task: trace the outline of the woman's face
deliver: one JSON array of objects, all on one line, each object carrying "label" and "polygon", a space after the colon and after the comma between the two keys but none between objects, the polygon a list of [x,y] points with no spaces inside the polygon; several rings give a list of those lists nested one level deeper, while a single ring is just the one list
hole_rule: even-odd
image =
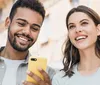
[{"label": "woman's face", "polygon": [[68,33],[71,43],[77,48],[82,50],[87,48],[91,48],[92,47],[90,46],[95,47],[95,43],[97,39],[97,36],[100,35],[100,25],[96,26],[92,19],[86,14],[82,12],[74,12],[74,13],[70,15],[68,22]]}]

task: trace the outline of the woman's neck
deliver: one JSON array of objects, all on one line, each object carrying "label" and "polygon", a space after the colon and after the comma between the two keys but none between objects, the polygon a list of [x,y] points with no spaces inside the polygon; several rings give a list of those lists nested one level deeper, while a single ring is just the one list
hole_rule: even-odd
[{"label": "woman's neck", "polygon": [[96,55],[94,50],[92,49],[90,50],[81,51],[79,52],[80,54],[80,61],[78,65],[78,71],[83,74],[90,74],[96,72],[94,71],[98,71],[97,70],[100,66],[100,58]]}]

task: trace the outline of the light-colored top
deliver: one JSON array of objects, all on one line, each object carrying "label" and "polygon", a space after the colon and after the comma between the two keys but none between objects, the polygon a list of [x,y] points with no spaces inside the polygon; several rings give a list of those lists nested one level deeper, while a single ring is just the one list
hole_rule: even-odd
[{"label": "light-colored top", "polygon": [[[15,83],[17,83],[14,85],[22,85],[22,81],[25,80],[26,80],[26,72],[28,68],[28,60],[29,56],[31,56],[30,52],[27,57],[27,59],[26,57],[24,61],[22,61],[22,64],[21,62],[19,66],[18,64],[16,75],[16,79]],[[7,67],[6,62],[5,64],[4,58],[3,60],[1,55],[0,57],[0,85],[2,85],[3,81],[4,78],[6,73]],[[51,80],[52,80],[53,77],[55,73],[55,70],[50,67],[47,66],[46,72],[47,72]],[[3,47],[1,48],[0,49],[0,53],[2,50],[3,49],[5,48]],[[12,75],[12,72],[9,72],[8,75]],[[12,81],[12,76],[11,79]],[[5,85],[7,85],[6,83]],[[14,73],[15,73],[15,72],[14,71]],[[9,85],[9,84],[8,83],[8,85]]]},{"label": "light-colored top", "polygon": [[64,71],[59,72],[54,76],[52,81],[52,85],[100,85],[100,68],[98,68],[98,70],[94,73],[92,75],[86,76],[81,75],[77,70],[77,66],[75,66],[74,71],[75,75],[74,73],[73,75],[70,79],[68,76],[64,77],[62,77],[66,74],[65,73]]},{"label": "light-colored top", "polygon": [[12,60],[2,57],[1,57],[4,61],[6,65],[6,69],[4,78],[3,79],[2,85],[16,85],[16,77],[17,73],[16,75],[18,67],[24,60]]}]

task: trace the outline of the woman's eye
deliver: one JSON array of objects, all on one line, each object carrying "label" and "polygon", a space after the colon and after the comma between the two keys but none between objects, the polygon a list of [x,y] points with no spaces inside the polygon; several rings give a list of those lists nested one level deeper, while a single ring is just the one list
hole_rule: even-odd
[{"label": "woman's eye", "polygon": [[81,25],[85,25],[84,26],[88,24],[88,22],[82,22]]},{"label": "woman's eye", "polygon": [[73,25],[72,25],[68,27],[68,29],[72,29],[76,27]]}]

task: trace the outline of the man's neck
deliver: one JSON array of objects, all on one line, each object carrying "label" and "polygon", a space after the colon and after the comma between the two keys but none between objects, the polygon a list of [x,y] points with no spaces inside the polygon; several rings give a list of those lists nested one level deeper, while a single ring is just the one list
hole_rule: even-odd
[{"label": "man's neck", "polygon": [[12,60],[22,60],[26,58],[28,54],[28,51],[23,52],[17,51],[14,49],[12,50],[6,47],[1,51],[1,56]]}]

